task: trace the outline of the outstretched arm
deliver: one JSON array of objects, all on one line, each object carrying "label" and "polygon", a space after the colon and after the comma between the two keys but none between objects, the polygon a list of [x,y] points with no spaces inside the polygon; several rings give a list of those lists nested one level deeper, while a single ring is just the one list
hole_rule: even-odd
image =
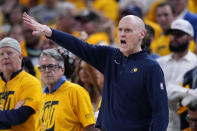
[{"label": "outstretched arm", "polygon": [[41,24],[36,21],[25,12],[23,14],[23,21],[26,26],[31,29],[32,29],[33,33],[32,31],[32,35],[38,36],[45,35],[48,37],[50,37],[52,35],[52,31],[51,30],[48,26]]},{"label": "outstretched arm", "polygon": [[23,15],[23,19],[24,23],[28,28],[32,29],[33,33],[32,34],[37,36],[42,35],[44,35],[58,44],[63,47],[70,51],[77,56],[84,60],[88,63],[93,66],[101,72],[104,72],[105,69],[104,68],[106,63],[111,57],[110,58],[107,56],[111,56],[117,50],[112,48],[112,47],[97,45],[93,45],[86,43],[86,42],[79,39],[70,34],[50,28],[48,26],[40,24],[31,17],[25,13]]}]

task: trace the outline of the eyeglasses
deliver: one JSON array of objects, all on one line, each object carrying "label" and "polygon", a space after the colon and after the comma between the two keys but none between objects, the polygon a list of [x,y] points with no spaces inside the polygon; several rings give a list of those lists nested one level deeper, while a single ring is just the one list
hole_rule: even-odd
[{"label": "eyeglasses", "polygon": [[42,65],[37,68],[42,72],[46,71],[47,68],[49,71],[55,70],[57,68],[61,68],[61,66],[52,64],[48,64],[50,65]]},{"label": "eyeglasses", "polygon": [[196,119],[192,118],[190,118],[187,114],[186,119],[187,121],[191,123],[192,122],[197,124],[197,117]]}]

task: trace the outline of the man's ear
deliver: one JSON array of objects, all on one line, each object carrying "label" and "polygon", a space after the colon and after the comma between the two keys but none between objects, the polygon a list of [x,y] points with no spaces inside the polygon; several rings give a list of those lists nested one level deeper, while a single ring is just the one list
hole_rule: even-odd
[{"label": "man's ear", "polygon": [[141,31],[140,36],[140,40],[144,40],[143,39],[145,36],[147,32],[145,29]]},{"label": "man's ear", "polygon": [[189,42],[190,42],[195,39],[191,36],[188,36]]},{"label": "man's ear", "polygon": [[65,68],[63,67],[62,66],[61,70],[64,75]]},{"label": "man's ear", "polygon": [[19,56],[19,57],[21,60],[22,62],[23,56],[22,52]]}]

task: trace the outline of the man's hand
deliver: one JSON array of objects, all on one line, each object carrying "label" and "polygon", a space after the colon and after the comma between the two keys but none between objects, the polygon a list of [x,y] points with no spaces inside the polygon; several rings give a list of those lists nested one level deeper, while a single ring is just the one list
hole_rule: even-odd
[{"label": "man's hand", "polygon": [[41,24],[36,21],[25,12],[23,14],[23,21],[26,26],[31,29],[32,29],[33,33],[32,31],[32,35],[38,36],[45,35],[49,37],[52,35],[52,31],[51,30],[48,26],[44,25]]},{"label": "man's hand", "polygon": [[26,100],[22,100],[20,101],[16,104],[15,109],[19,109],[20,107],[24,105],[25,101]]},{"label": "man's hand", "polygon": [[92,125],[90,125],[84,128],[84,131],[100,131],[100,129],[95,128],[93,123]]},{"label": "man's hand", "polygon": [[173,101],[174,102],[178,102],[186,96],[189,89],[183,87],[179,85],[171,83],[170,84],[168,83],[166,87],[167,87],[168,99],[171,103]]},{"label": "man's hand", "polygon": [[190,103],[197,100],[197,89],[189,89],[186,96],[185,96],[181,102],[183,106],[188,106],[190,104],[192,104]]}]

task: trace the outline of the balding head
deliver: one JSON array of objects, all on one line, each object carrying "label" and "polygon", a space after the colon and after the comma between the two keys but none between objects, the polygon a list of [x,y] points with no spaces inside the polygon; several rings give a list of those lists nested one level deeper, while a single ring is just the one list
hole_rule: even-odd
[{"label": "balding head", "polygon": [[133,24],[130,26],[135,26],[136,29],[140,31],[145,30],[145,25],[142,19],[134,15],[126,15],[128,16],[124,16],[120,21],[120,22],[127,21],[132,21]]},{"label": "balding head", "polygon": [[120,49],[122,53],[126,56],[127,56],[134,53],[139,52],[141,49],[141,44],[144,37],[146,33],[145,26],[144,22],[139,17],[132,15],[127,15],[120,20],[119,24],[118,37],[120,45]]}]

